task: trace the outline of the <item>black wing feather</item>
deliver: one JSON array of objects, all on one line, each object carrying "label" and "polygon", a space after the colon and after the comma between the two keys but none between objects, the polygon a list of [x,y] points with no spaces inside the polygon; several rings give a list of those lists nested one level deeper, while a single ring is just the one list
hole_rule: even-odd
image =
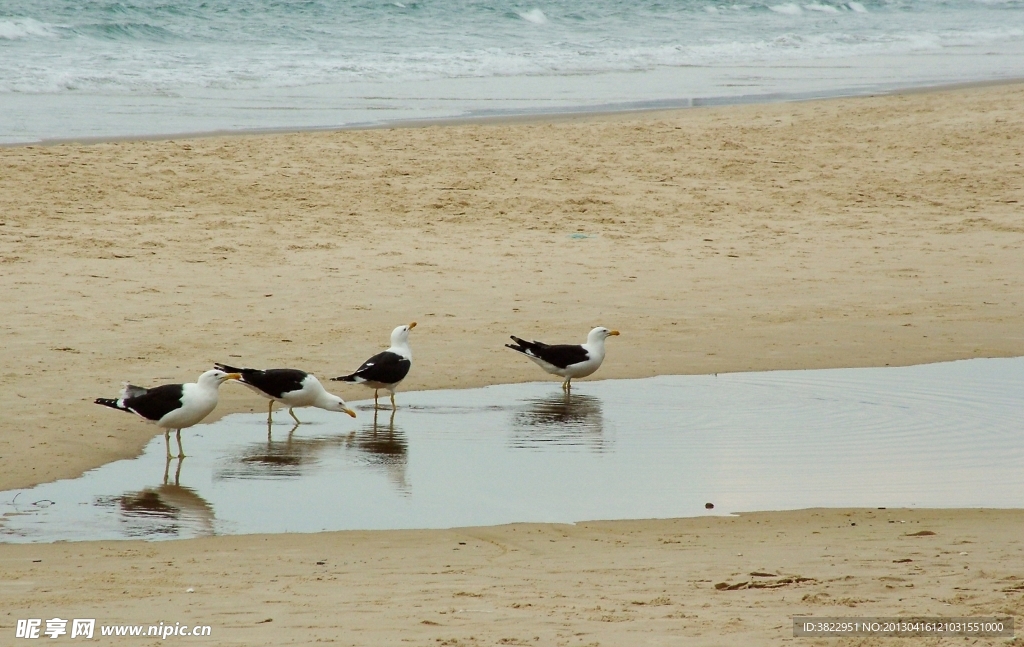
[{"label": "black wing feather", "polygon": [[284,394],[302,389],[304,380],[308,377],[308,373],[295,369],[276,369],[262,370],[247,368],[239,368],[221,364],[214,364],[217,368],[226,372],[233,372],[242,374],[242,382],[250,385],[272,397],[279,398]]},{"label": "black wing feather", "polygon": [[411,361],[395,353],[388,351],[384,351],[365,361],[356,371],[348,375],[332,379],[336,381],[356,382],[358,377],[365,381],[378,382],[384,384],[394,384],[404,379],[411,368]]},{"label": "black wing feather", "polygon": [[170,384],[156,387],[148,390],[143,394],[124,399],[124,409],[135,413],[151,421],[158,421],[164,416],[182,406],[183,384]]},{"label": "black wing feather", "polygon": [[507,347],[521,353],[541,359],[559,368],[563,369],[571,365],[586,361],[589,357],[589,352],[580,345],[551,345],[535,341],[530,342],[511,335],[516,344],[506,344]]}]

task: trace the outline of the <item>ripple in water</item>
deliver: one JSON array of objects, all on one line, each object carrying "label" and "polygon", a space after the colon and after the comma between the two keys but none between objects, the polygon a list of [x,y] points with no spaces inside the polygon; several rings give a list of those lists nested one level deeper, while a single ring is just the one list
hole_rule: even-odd
[{"label": "ripple in water", "polygon": [[570,522],[592,519],[647,518],[825,506],[1024,507],[1024,358],[975,360],[913,367],[751,373],[582,382],[567,397],[555,382],[402,394],[400,410],[373,412],[371,404],[361,403],[359,418],[305,409],[303,425],[266,424],[265,414],[235,415],[185,431],[191,457],[167,461],[159,433],[139,458],[104,465],[77,478],[0,494],[0,541],[15,542],[125,538],[164,539],[226,534],[354,529],[433,528],[518,522]]}]

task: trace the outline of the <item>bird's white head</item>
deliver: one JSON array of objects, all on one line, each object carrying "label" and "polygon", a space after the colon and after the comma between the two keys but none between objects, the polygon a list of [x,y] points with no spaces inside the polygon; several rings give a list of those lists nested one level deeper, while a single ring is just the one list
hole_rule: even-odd
[{"label": "bird's white head", "polygon": [[216,369],[207,371],[198,377],[197,383],[202,386],[217,388],[226,381],[230,379],[241,379],[241,374],[237,373],[229,373]]},{"label": "bird's white head", "polygon": [[409,333],[412,328],[416,327],[417,323],[415,321],[408,324],[399,326],[394,329],[391,335],[391,340],[392,346],[408,345],[408,341]]},{"label": "bird's white head", "polygon": [[327,410],[342,412],[347,414],[353,418],[357,417],[355,411],[348,407],[345,401],[341,398],[332,394],[328,394],[328,406],[322,407]]},{"label": "bird's white head", "polygon": [[597,327],[592,329],[588,335],[588,344],[604,342],[609,336],[617,336],[620,334],[618,330],[613,330],[603,327]]}]

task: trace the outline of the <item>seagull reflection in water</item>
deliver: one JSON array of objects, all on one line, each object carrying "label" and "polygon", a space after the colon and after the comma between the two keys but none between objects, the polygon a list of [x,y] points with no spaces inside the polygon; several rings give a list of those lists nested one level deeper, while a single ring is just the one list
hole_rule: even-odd
[{"label": "seagull reflection in water", "polygon": [[609,448],[609,440],[605,438],[602,405],[601,400],[594,396],[570,392],[553,394],[544,398],[525,400],[525,406],[514,413],[510,443],[513,448],[542,449],[557,446],[582,447],[601,453]]},{"label": "seagull reflection in water", "polygon": [[[166,460],[163,481],[160,486],[122,495],[117,500],[122,520],[128,527],[125,534],[129,536],[168,536],[187,537],[210,536],[215,534],[215,515],[212,506],[192,489],[180,484],[181,469],[185,458],[174,458],[169,456]],[[170,463],[176,461],[173,483],[169,482]]]},{"label": "seagull reflection in water", "polygon": [[267,423],[267,443],[247,446],[239,458],[231,460],[231,466],[218,472],[217,476],[221,478],[251,478],[296,477],[301,475],[302,467],[316,462],[314,447],[310,447],[311,439],[295,439],[294,434],[299,424],[293,425],[284,440],[272,440],[272,422]]},{"label": "seagull reflection in water", "polygon": [[410,487],[406,479],[406,473],[408,462],[408,442],[404,433],[395,427],[395,410],[391,410],[387,425],[378,422],[378,410],[374,410],[373,422],[362,429],[348,435],[348,447],[359,450],[368,464],[379,466],[383,468],[394,485],[403,494],[410,495]]},{"label": "seagull reflection in water", "polygon": [[298,425],[294,425],[284,440],[273,440],[268,424],[268,439],[265,444],[250,445],[215,474],[217,478],[263,479],[268,478],[293,478],[302,476],[305,471],[317,465],[322,454],[332,450],[347,450],[353,452],[358,463],[383,467],[389,478],[401,492],[408,493],[409,487],[405,477],[408,458],[408,443],[405,435],[394,423],[396,411],[392,410],[386,424],[378,418],[379,412],[375,410],[373,422],[358,430],[346,434],[312,437],[295,436]]}]

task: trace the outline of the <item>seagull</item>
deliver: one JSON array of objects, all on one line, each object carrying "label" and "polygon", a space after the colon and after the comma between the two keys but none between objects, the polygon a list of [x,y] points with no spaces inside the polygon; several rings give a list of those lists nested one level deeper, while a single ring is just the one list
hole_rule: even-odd
[{"label": "seagull", "polygon": [[418,324],[413,322],[407,325],[398,326],[391,332],[391,347],[365,361],[356,371],[349,375],[332,378],[332,381],[353,382],[363,384],[375,390],[375,411],[378,407],[378,389],[387,389],[390,393],[392,409],[396,410],[395,397],[395,388],[407,375],[411,367],[412,355],[408,342],[409,331]]},{"label": "seagull", "polygon": [[295,407],[311,406],[331,411],[343,412],[354,418],[357,414],[348,407],[343,399],[326,391],[317,378],[311,374],[295,369],[277,369],[261,370],[249,368],[237,368],[216,362],[215,367],[220,370],[240,375],[239,381],[258,394],[269,399],[268,412],[268,423],[272,422],[272,412],[275,400],[289,407],[289,413],[297,424],[302,424],[293,412]]},{"label": "seagull", "polygon": [[589,376],[598,370],[605,358],[605,340],[610,336],[619,336],[619,331],[597,326],[588,333],[587,342],[581,345],[550,345],[536,341],[530,342],[511,335],[516,344],[506,344],[506,346],[527,356],[547,372],[565,378],[561,388],[568,392],[571,388],[571,379]]},{"label": "seagull", "polygon": [[242,375],[214,369],[206,372],[199,376],[196,383],[162,385],[149,389],[124,383],[118,399],[98,398],[94,403],[137,414],[164,429],[167,456],[170,457],[169,434],[171,429],[175,429],[179,452],[178,458],[184,458],[180,430],[197,424],[213,411],[217,404],[219,386],[229,379],[240,379]]}]

